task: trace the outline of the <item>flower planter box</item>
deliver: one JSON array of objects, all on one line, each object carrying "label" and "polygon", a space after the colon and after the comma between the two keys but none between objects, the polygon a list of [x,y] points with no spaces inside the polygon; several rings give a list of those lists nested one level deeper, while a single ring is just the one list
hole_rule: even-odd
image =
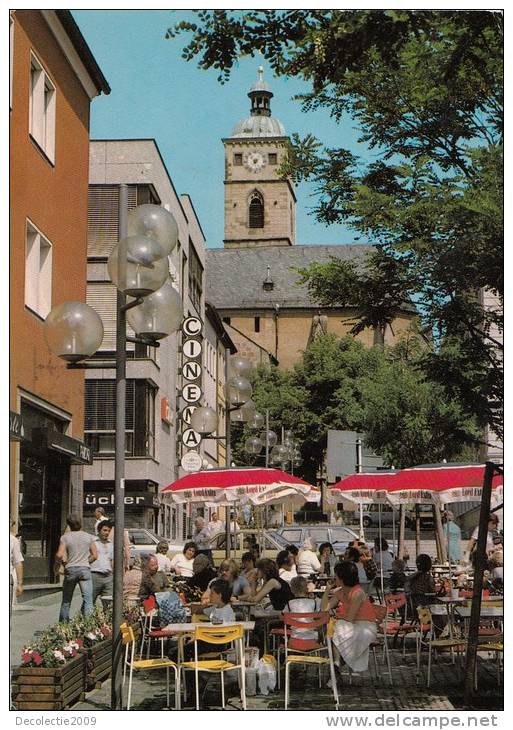
[{"label": "flower planter box", "polygon": [[89,690],[100,687],[102,682],[111,675],[112,663],[112,641],[110,638],[98,642],[91,646],[82,650],[86,657],[86,665],[87,669],[86,682],[86,688]]},{"label": "flower planter box", "polygon": [[86,679],[86,655],[81,653],[61,666],[54,668],[30,667],[20,666],[13,669],[13,675],[12,698],[18,710],[60,710],[68,708],[85,697]]}]

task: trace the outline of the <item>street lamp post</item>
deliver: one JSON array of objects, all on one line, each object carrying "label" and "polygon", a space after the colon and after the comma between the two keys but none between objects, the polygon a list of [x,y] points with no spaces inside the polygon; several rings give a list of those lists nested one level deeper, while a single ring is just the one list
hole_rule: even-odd
[{"label": "street lamp post", "polygon": [[[216,414],[211,408],[203,406],[196,408],[191,418],[191,426],[203,438],[214,438],[225,441],[226,449],[226,464],[229,469],[231,462],[231,414],[233,413],[237,416],[234,420],[242,422],[246,422],[254,416],[255,406],[251,400],[252,386],[246,376],[250,373],[252,366],[251,362],[245,358],[235,355],[231,356],[228,347],[225,351],[226,408],[225,425],[225,432],[223,436],[214,437],[210,435],[216,431],[218,423]],[[230,557],[231,546],[230,533],[230,513],[228,508],[225,528],[226,532],[226,558]]]},{"label": "street lamp post", "polygon": [[[131,341],[154,347],[159,347],[158,341],[179,329],[183,316],[183,307],[180,297],[169,281],[169,268],[168,257],[177,243],[178,229],[173,215],[157,205],[141,205],[128,215],[128,185],[122,183],[119,187],[119,242],[109,257],[108,269],[111,279],[117,288],[115,374],[116,402],[114,508],[113,634],[111,693],[111,709],[122,709],[122,650],[120,628],[123,617],[125,437],[126,371],[126,342]],[[69,368],[107,368],[105,361],[82,362],[99,350],[103,337],[103,323],[93,308],[81,302],[67,302],[52,309],[45,322],[45,334],[48,346],[56,355],[67,361]],[[136,334],[135,338],[127,337],[126,329],[127,318]],[[127,302],[127,295],[135,298]]]}]

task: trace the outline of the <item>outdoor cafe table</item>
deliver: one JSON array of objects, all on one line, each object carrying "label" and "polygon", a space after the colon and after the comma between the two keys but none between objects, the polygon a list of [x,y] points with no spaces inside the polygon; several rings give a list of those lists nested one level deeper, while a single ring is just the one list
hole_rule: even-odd
[{"label": "outdoor cafe table", "polygon": [[436,605],[445,605],[447,613],[449,630],[449,634],[451,638],[453,637],[454,619],[454,605],[461,605],[465,603],[467,599],[458,597],[437,597]]},{"label": "outdoor cafe table", "polygon": [[[221,624],[214,624],[211,622],[202,622],[200,623],[195,623],[191,622],[185,623],[171,623],[161,629],[161,631],[170,636],[178,635],[179,642],[188,634],[194,633],[194,631],[197,626],[206,627],[225,628],[226,627],[242,625],[245,633],[254,630],[255,625],[255,621],[246,621],[224,622]],[[181,652],[180,643],[179,644],[179,657]]]}]

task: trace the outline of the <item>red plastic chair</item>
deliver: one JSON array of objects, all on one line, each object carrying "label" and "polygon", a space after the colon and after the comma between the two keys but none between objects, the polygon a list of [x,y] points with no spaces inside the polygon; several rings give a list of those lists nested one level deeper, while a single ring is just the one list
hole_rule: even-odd
[{"label": "red plastic chair", "polygon": [[[330,619],[328,611],[320,613],[283,613],[284,631],[284,643],[283,648],[285,655],[285,709],[288,709],[289,691],[289,672],[291,664],[306,664],[317,665],[319,670],[319,688],[321,685],[321,666],[329,665],[332,688],[337,711],[339,704],[338,692],[334,667],[331,639],[333,633],[334,621]],[[303,639],[287,635],[290,628],[291,634],[296,630],[307,631],[318,630],[318,640]],[[327,656],[322,656],[323,652],[327,652]],[[278,649],[278,659],[280,654]]]}]

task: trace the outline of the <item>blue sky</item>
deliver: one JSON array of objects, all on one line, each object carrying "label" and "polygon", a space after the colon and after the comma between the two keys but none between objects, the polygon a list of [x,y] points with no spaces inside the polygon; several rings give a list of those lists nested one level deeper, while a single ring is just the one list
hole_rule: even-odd
[{"label": "blue sky", "polygon": [[[194,61],[186,62],[181,57],[181,50],[188,37],[184,35],[172,40],[165,40],[165,31],[176,22],[194,16],[190,11],[150,10],[74,10],[73,15],[112,89],[110,96],[97,97],[91,105],[91,138],[155,138],[177,191],[191,196],[209,247],[223,246],[224,151],[221,139],[228,136],[236,123],[249,115],[248,89],[257,76],[257,67],[263,61],[260,56],[242,59],[232,73],[230,81],[225,86],[218,83],[216,70],[200,70]],[[293,96],[308,89],[308,85],[295,79],[274,78],[264,61],[265,77],[273,90],[272,113],[282,121],[288,134],[296,132],[303,136],[312,132],[327,146],[343,146],[363,155],[363,149],[357,142],[357,133],[350,119],[338,125],[323,111],[303,113]],[[345,244],[357,242],[354,232],[342,226],[323,226],[307,213],[314,203],[311,186],[304,184],[297,187],[297,244]]]}]

